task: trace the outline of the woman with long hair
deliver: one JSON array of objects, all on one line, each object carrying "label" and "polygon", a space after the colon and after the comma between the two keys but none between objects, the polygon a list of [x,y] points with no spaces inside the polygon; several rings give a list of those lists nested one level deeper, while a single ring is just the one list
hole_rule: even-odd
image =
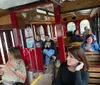
[{"label": "woman with long hair", "polygon": [[86,59],[85,54],[83,50],[84,49],[82,49],[79,47],[71,47],[73,48],[69,48],[68,52],[67,61],[62,63],[59,69],[56,80],[55,81],[54,85],[88,85],[89,76],[88,71],[89,68],[88,63]]}]

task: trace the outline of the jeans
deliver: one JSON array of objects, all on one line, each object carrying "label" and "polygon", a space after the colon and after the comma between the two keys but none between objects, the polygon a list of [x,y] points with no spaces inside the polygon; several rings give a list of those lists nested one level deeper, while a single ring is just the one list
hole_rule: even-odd
[{"label": "jeans", "polygon": [[51,56],[54,55],[55,51],[56,50],[51,49],[47,50],[48,49],[44,49],[43,52],[44,55],[45,53],[46,57],[46,65],[49,65]]}]

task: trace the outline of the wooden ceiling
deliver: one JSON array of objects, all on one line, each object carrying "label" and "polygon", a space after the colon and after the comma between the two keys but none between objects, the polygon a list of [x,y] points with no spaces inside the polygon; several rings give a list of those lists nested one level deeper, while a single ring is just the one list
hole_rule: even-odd
[{"label": "wooden ceiling", "polygon": [[96,7],[100,7],[100,0],[76,0],[72,2],[68,2],[66,0],[62,5],[61,9],[61,13],[69,12],[83,9],[92,8]]},{"label": "wooden ceiling", "polygon": [[[93,10],[94,7],[100,7],[100,0],[76,0],[72,2],[70,2],[66,1],[60,4],[61,8],[61,12],[59,13],[61,13],[61,17],[62,19],[67,18],[67,22],[68,21],[72,20],[72,16],[74,15],[76,16],[76,20],[77,19],[89,18],[92,10]],[[52,21],[54,24],[55,19],[53,18],[55,17],[47,14],[38,13],[36,10],[37,8],[45,11],[48,12],[54,13],[53,7],[53,3],[51,2],[48,4],[40,5],[35,7],[29,8],[24,10],[16,11],[17,15],[19,18],[20,19],[26,21],[30,21],[36,24],[40,22],[41,23],[46,22],[51,24]],[[9,15],[9,10],[6,10],[0,9],[0,20],[1,22],[1,17],[3,17]],[[25,16],[27,17],[23,17],[22,14],[23,13],[27,14]],[[84,10],[88,9],[89,9],[88,11],[84,11]],[[82,13],[83,10],[84,13]]]}]

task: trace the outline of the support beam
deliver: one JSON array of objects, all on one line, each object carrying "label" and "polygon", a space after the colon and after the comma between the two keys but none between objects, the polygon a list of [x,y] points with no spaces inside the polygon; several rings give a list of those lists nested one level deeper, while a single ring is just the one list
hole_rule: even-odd
[{"label": "support beam", "polygon": [[60,61],[61,63],[65,61],[66,60],[65,49],[63,35],[63,30],[62,25],[60,19],[61,21],[60,14],[60,6],[54,4],[54,8],[55,20],[56,24],[57,34],[58,45],[58,49]]},{"label": "support beam", "polygon": [[42,2],[44,1],[40,2],[38,2],[25,5],[14,8],[10,9],[13,11],[17,11],[27,9],[39,6],[46,4],[50,4],[52,2],[50,1],[45,2],[47,1]]},{"label": "support beam", "polygon": [[18,25],[18,21],[16,15],[16,13],[12,11],[10,11],[11,23],[12,21],[11,25],[12,23],[13,34],[14,36],[15,46],[18,47],[22,46],[20,34],[19,26]]}]

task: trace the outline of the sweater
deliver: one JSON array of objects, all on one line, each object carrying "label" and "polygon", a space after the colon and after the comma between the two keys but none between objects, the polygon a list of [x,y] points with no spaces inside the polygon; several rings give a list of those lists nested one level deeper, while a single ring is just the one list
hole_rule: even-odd
[{"label": "sweater", "polygon": [[[19,62],[12,62],[14,61],[10,62],[6,62],[8,63],[4,65],[6,66],[3,67],[4,74],[2,75],[2,79],[3,83],[8,82],[20,82],[24,83],[26,78],[26,70],[24,62],[21,58],[20,60],[17,61]],[[15,67],[16,71],[14,69]],[[20,74],[20,78],[19,76]],[[19,73],[19,74],[18,75],[18,73]]]},{"label": "sweater", "polygon": [[62,63],[60,67],[55,81],[54,85],[88,85],[88,81],[89,77],[88,71],[80,72],[82,71],[77,71],[73,72],[69,71],[67,66],[67,62],[63,62],[65,63]]}]

